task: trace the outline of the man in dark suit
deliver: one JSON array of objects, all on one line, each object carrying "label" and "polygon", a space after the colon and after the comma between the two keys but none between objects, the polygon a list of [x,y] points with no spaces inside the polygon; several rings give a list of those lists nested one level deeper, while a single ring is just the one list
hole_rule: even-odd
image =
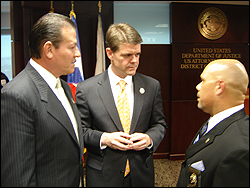
[{"label": "man in dark suit", "polygon": [[249,187],[249,116],[246,115],[244,105],[245,94],[247,90],[249,79],[245,68],[242,63],[237,60],[231,59],[220,59],[213,61],[206,66],[201,75],[201,82],[196,86],[198,101],[198,108],[211,115],[208,121],[199,130],[185,154],[185,160],[182,164],[177,186],[182,187],[192,186],[211,187],[226,187],[230,186],[235,187],[239,187],[244,186]]},{"label": "man in dark suit", "polygon": [[[167,127],[163,110],[160,85],[158,81],[154,79],[136,72],[139,63],[139,59],[141,52],[141,44],[142,40],[139,34],[134,28],[127,24],[123,23],[119,24],[112,24],[109,28],[106,34],[106,52],[111,64],[107,70],[96,76],[88,79],[78,84],[76,94],[76,102],[79,109],[84,131],[84,142],[87,149],[86,172],[86,185],[90,187],[92,186],[96,187],[100,186],[104,187],[117,186],[115,187],[136,186],[146,187],[149,186],[154,187],[154,174],[153,155],[163,138]],[[118,114],[119,99],[119,93],[120,87],[118,83],[123,79],[126,83],[125,91],[129,102],[128,108],[129,124],[131,124],[127,131],[123,126],[119,117],[125,114]],[[130,169],[128,174],[124,172],[127,165]]]},{"label": "man in dark suit", "polygon": [[[80,53],[76,45],[77,41],[75,24],[67,17],[56,13],[48,13],[39,19],[37,23],[33,26],[29,39],[29,48],[32,57],[23,71],[18,74],[14,79],[4,86],[1,92],[1,186],[14,186],[18,187],[35,186],[51,187],[58,186],[77,187],[83,183],[83,166],[82,162],[83,150],[83,134],[81,126],[81,122],[77,107],[73,100],[72,94],[70,88],[66,82],[59,78],[59,76],[74,73],[74,67],[75,57],[80,57]],[[55,87],[58,83],[59,90]],[[63,91],[59,94],[57,90]],[[59,97],[62,95],[66,96],[63,98]],[[60,86],[61,81],[62,89]]]}]

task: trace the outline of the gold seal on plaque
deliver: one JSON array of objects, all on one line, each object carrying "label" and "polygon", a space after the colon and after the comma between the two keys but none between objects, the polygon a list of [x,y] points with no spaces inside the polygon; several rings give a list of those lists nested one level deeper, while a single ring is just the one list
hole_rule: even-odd
[{"label": "gold seal on plaque", "polygon": [[228,21],[226,16],[223,11],[222,11],[219,9],[214,7],[210,7],[202,11],[203,12],[199,15],[198,22],[198,28],[201,34],[206,38],[211,40],[215,40],[220,38],[224,35],[227,30],[228,26]]}]

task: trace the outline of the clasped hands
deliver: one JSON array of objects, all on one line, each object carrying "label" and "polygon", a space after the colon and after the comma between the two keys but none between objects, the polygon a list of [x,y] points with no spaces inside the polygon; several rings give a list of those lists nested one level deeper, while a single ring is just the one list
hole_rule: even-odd
[{"label": "clasped hands", "polygon": [[110,148],[124,151],[129,150],[134,150],[139,151],[144,149],[153,143],[152,142],[152,141],[148,134],[142,133],[134,133],[130,135],[126,133],[122,132],[113,132],[111,133],[103,133],[103,136],[101,141],[101,145],[110,147]]}]

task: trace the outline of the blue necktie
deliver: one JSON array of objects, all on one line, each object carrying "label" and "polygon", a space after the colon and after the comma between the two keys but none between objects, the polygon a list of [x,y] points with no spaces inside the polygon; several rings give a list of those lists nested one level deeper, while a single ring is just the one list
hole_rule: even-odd
[{"label": "blue necktie", "polygon": [[202,128],[202,129],[199,134],[199,139],[203,136],[206,131],[208,126],[208,121]]},{"label": "blue necktie", "polygon": [[194,141],[193,144],[194,144],[203,136],[206,131],[208,126],[208,122],[206,122],[206,123],[202,128],[198,134],[198,135]]}]

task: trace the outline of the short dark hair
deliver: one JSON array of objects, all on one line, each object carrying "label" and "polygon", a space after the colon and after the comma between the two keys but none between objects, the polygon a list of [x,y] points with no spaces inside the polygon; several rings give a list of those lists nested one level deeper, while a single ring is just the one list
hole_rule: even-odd
[{"label": "short dark hair", "polygon": [[51,41],[53,45],[58,49],[60,44],[63,40],[62,32],[61,31],[63,27],[72,27],[76,30],[76,27],[74,23],[70,18],[60,14],[54,13],[47,13],[38,20],[33,26],[30,34],[29,37],[28,45],[29,45],[30,56],[39,59],[41,58],[40,52],[42,47],[47,41]]},{"label": "short dark hair", "polygon": [[106,48],[108,47],[114,52],[118,50],[120,44],[127,43],[139,44],[143,42],[143,41],[140,35],[135,28],[130,25],[126,23],[121,23],[117,24],[111,24],[108,29],[106,33],[106,39],[105,44],[106,42]]}]

